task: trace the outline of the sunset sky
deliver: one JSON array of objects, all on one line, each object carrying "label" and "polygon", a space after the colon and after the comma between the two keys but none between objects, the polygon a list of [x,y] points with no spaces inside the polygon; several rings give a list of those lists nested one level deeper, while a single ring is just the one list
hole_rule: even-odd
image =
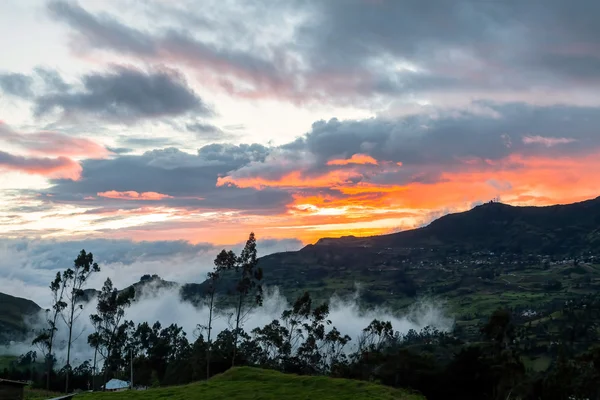
[{"label": "sunset sky", "polygon": [[326,0],[289,1],[187,0],[91,0],[69,1],[7,0],[0,2],[0,229],[4,248],[34,241],[60,243],[85,239],[126,241],[184,241],[222,245],[241,243],[252,229],[260,239],[283,240],[294,248],[327,236],[380,234],[421,226],[440,216],[497,198],[514,205],[542,205],[580,201],[600,194],[600,1],[506,0]]}]

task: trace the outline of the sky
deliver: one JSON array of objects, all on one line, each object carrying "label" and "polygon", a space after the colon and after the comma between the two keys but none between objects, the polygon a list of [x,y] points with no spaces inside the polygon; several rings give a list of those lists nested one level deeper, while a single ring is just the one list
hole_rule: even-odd
[{"label": "sky", "polygon": [[[0,6],[0,247],[15,252],[47,245],[69,248],[82,243],[115,243],[143,253],[148,246],[228,246],[242,243],[251,230],[272,249],[295,249],[324,237],[382,234],[418,227],[446,213],[465,210],[493,199],[516,205],[543,205],[574,202],[600,196],[600,25],[595,21],[600,9],[599,1],[528,0],[296,0],[202,0],[79,0],[4,0]],[[109,245],[97,245],[104,260],[110,260]],[[0,279],[15,276],[15,264]]]}]

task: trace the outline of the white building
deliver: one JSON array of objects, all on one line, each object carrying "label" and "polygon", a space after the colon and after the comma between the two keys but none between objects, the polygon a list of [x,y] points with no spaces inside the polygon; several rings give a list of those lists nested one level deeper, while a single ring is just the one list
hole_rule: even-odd
[{"label": "white building", "polygon": [[106,391],[121,391],[129,389],[130,384],[128,382],[116,379],[112,379],[106,383]]}]

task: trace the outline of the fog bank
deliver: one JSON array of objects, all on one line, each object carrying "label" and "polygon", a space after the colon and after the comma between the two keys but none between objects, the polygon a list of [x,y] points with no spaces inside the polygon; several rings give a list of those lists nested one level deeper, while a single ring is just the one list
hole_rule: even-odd
[{"label": "fog bank", "polygon": [[[404,314],[400,315],[385,307],[378,307],[366,311],[359,309],[358,294],[348,298],[332,297],[329,302],[330,310],[329,318],[334,326],[343,334],[347,334],[352,338],[351,345],[355,342],[363,330],[374,319],[390,321],[397,332],[406,333],[411,329],[418,331],[427,326],[434,327],[442,331],[450,331],[453,326],[453,319],[448,316],[442,304],[429,300],[419,300]],[[158,320],[164,328],[173,323],[183,327],[190,342],[194,341],[198,332],[197,324],[205,325],[208,320],[208,308],[204,306],[196,307],[189,302],[181,301],[178,289],[162,289],[156,290],[149,284],[142,293],[137,293],[135,302],[127,309],[125,318],[132,321],[136,324],[144,322],[152,324]],[[290,307],[289,301],[279,293],[278,288],[267,288],[265,292],[264,305],[251,310],[243,329],[248,332],[257,327],[261,327],[280,317],[282,312]],[[87,343],[87,336],[93,332],[89,317],[96,312],[96,301],[93,300],[85,306],[74,327],[74,336],[79,336],[72,346],[72,365],[76,366],[93,357],[93,350]],[[57,332],[56,355],[59,365],[64,365],[66,358],[66,344],[67,332],[64,323],[60,321]],[[28,342],[14,343],[0,348],[0,353],[19,355],[34,349]],[[228,314],[234,310],[226,310],[218,314],[213,323],[215,336],[224,329],[230,328]],[[41,315],[36,320],[31,321],[36,328],[41,328],[45,316]]]}]

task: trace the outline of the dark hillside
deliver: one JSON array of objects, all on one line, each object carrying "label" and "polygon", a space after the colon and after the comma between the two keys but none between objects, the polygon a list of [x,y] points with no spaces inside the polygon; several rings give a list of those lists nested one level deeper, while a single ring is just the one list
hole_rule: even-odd
[{"label": "dark hillside", "polygon": [[434,221],[426,227],[387,235],[364,238],[349,237],[337,239],[322,239],[314,246],[365,246],[378,248],[385,247],[404,248],[427,247],[461,249],[474,251],[521,252],[540,254],[560,254],[567,255],[600,250],[600,197],[592,200],[566,205],[559,205],[543,207],[517,207],[494,202],[481,205],[465,212],[446,215]]},{"label": "dark hillside", "polygon": [[27,299],[11,296],[6,294],[0,293],[0,343],[10,339],[14,339],[26,333],[27,329],[25,318],[36,313],[42,309],[34,302]]}]

